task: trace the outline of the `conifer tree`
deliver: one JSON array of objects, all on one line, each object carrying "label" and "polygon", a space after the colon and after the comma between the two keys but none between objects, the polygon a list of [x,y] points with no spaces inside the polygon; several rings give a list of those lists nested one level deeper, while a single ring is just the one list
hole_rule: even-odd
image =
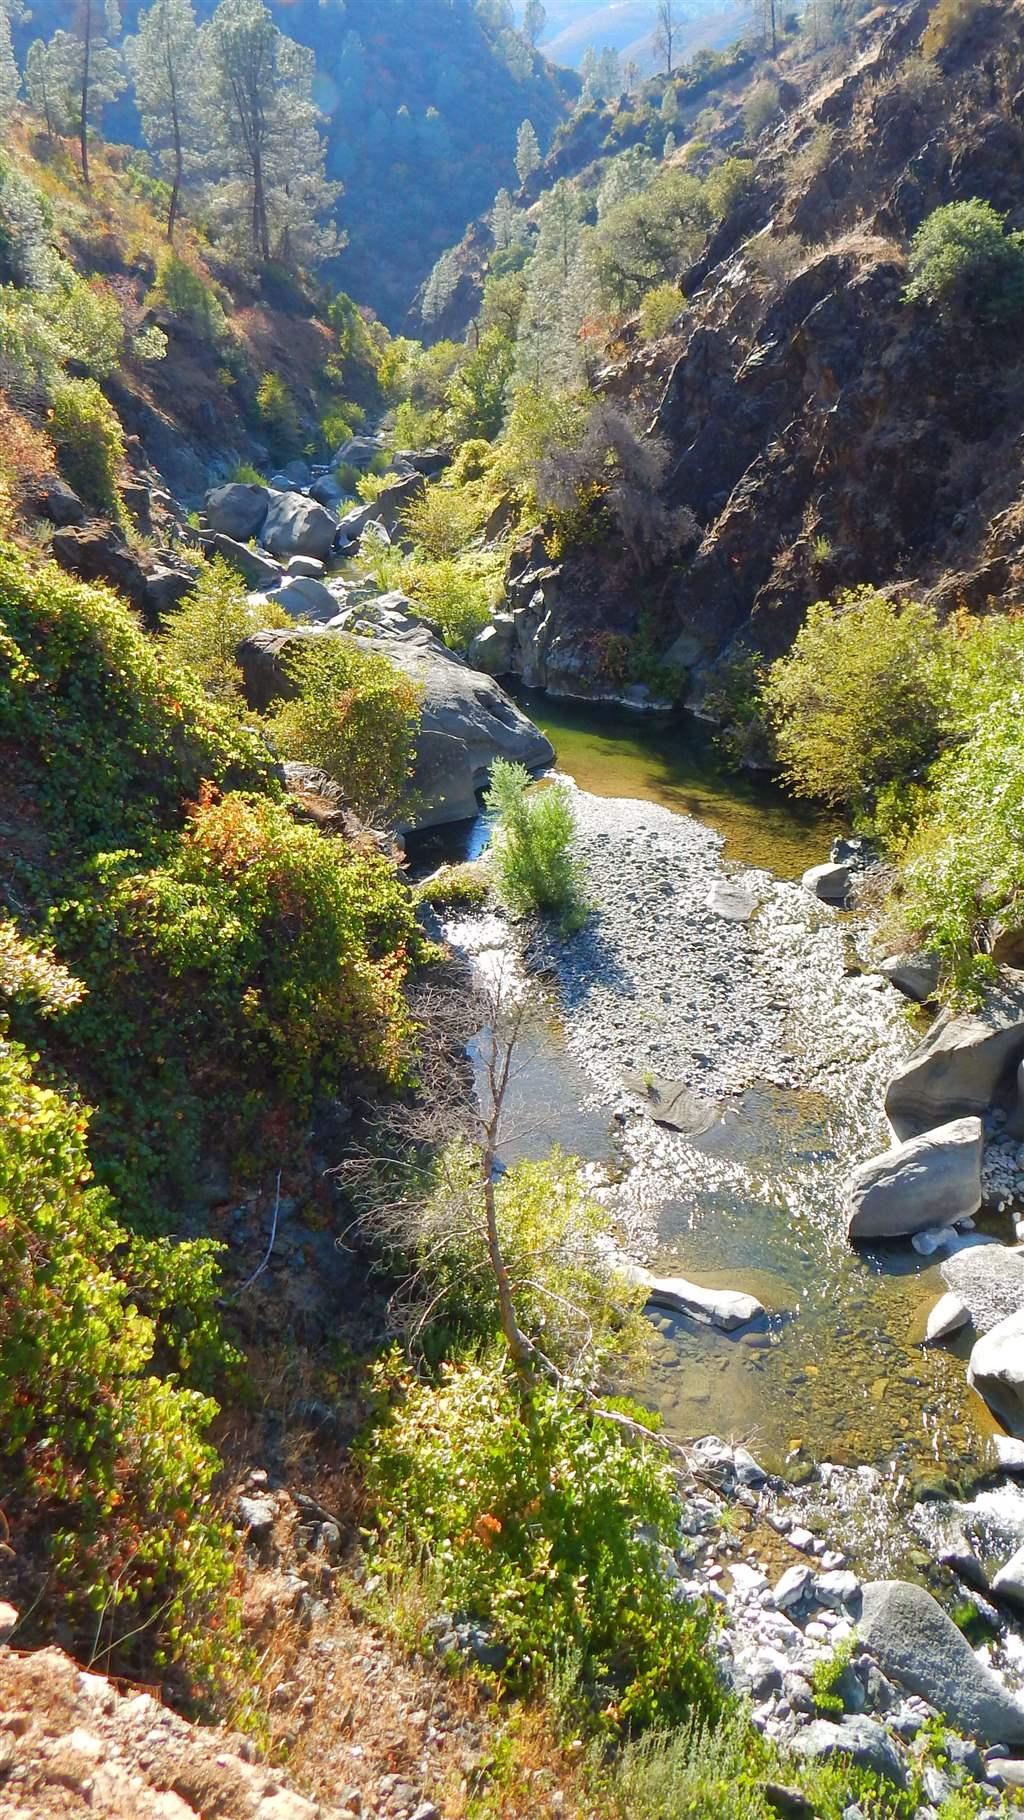
[{"label": "conifer tree", "polygon": [[533,173],[541,166],[541,150],[535,129],[529,120],[524,120],[519,130],[518,136],[515,162],[521,184],[525,184]]},{"label": "conifer tree", "polygon": [[522,213],[516,208],[509,191],[503,188],[498,191],[491,213],[490,224],[496,250],[504,250],[522,240]]},{"label": "conifer tree", "polygon": [[169,179],[171,190],[166,231],[168,240],[173,240],[184,178],[186,143],[193,142],[192,102],[197,80],[196,59],[198,32],[191,0],[153,0],[153,4],[139,15],[137,33],[124,47],[146,140]]},{"label": "conifer tree", "polygon": [[541,0],[527,0],[524,11],[523,34],[530,46],[535,49],[545,30],[547,19],[546,9]]},{"label": "conifer tree", "polygon": [[206,194],[211,211],[228,223],[244,222],[244,238],[253,259],[265,263],[273,257],[316,264],[336,249],[339,237],[331,224],[322,222],[341,190],[325,178],[321,116],[312,99],[315,55],[280,32],[262,0],[221,0],[212,17],[199,33],[198,65],[201,72],[200,115],[216,174]]},{"label": "conifer tree", "polygon": [[101,118],[103,108],[124,90],[125,80],[120,52],[108,40],[120,34],[121,22],[116,0],[79,0],[72,31],[57,30],[47,45],[45,59],[51,111],[55,109],[68,129],[75,132],[79,141],[82,178],[87,188],[90,184],[89,130]]},{"label": "conifer tree", "polygon": [[21,83],[13,48],[10,19],[5,7],[0,3],[0,126],[8,121],[19,97]]},{"label": "conifer tree", "polygon": [[65,130],[68,124],[66,110],[62,106],[55,86],[50,50],[42,39],[36,39],[29,45],[25,60],[25,86],[29,106],[44,122],[47,138],[51,140]]}]

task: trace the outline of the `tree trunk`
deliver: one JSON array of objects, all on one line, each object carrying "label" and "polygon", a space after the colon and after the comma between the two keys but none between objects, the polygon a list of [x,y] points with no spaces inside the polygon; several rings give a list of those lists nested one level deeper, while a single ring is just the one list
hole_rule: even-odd
[{"label": "tree trunk", "polygon": [[179,211],[183,169],[183,155],[176,95],[173,101],[173,132],[174,172],[166,232],[167,240],[173,243],[176,222]]},{"label": "tree trunk", "polygon": [[88,112],[91,71],[92,0],[85,0],[84,23],[84,47],[80,118],[80,155],[83,181],[86,187],[91,187],[88,150]]},{"label": "tree trunk", "polygon": [[253,212],[252,225],[254,250],[265,264],[269,261],[270,255],[265,193],[261,149],[256,145],[253,156]]}]

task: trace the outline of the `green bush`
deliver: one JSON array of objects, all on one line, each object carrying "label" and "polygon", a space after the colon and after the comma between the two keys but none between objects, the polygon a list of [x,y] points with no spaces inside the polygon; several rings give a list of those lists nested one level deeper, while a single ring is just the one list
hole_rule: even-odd
[{"label": "green bush", "polygon": [[533,911],[556,914],[566,934],[582,926],[587,914],[580,863],[573,854],[574,818],[568,787],[558,784],[529,792],[530,777],[524,767],[497,759],[492,769],[490,787],[484,799],[488,808],[497,818],[494,839],[495,880],[498,893],[510,910],[520,915]]},{"label": "green bush", "polygon": [[194,1293],[197,1321],[210,1345],[207,1364],[226,1363],[211,1315],[210,1290],[218,1247],[153,1245],[136,1258],[146,1279],[151,1312],[142,1314],[123,1276],[127,1240],[105,1191],[91,1185],[85,1142],[89,1115],[33,1080],[25,1052],[0,1036],[0,1263],[5,1287],[0,1312],[0,1435],[5,1464],[5,1515],[12,1528],[35,1538],[30,1560],[38,1582],[18,1641],[47,1641],[54,1621],[69,1625],[75,1641],[98,1666],[136,1677],[170,1669],[191,1690],[210,1695],[239,1667],[239,1621],[227,1597],[233,1569],[231,1535],[218,1519],[212,1488],[219,1461],[205,1438],[216,1405],[179,1382],[154,1374],[158,1348],[179,1372],[183,1362],[161,1320],[172,1298],[186,1326]]},{"label": "green bush", "polygon": [[640,315],[643,338],[648,341],[656,340],[671,328],[686,307],[686,300],[678,286],[671,283],[664,283],[645,293],[640,304]]},{"label": "green bush", "polygon": [[49,426],[63,476],[87,503],[115,516],[119,509],[117,478],[125,450],[123,431],[115,412],[93,379],[64,378],[55,387]]},{"label": "green bush", "polygon": [[426,904],[436,909],[470,909],[482,907],[490,894],[490,880],[487,867],[477,862],[468,862],[463,864],[445,864],[432,876],[413,888],[414,901]]},{"label": "green bush", "polygon": [[195,672],[209,696],[220,703],[243,705],[242,673],[235,657],[239,645],[255,629],[275,623],[292,624],[282,609],[255,608],[250,604],[238,573],[217,555],[208,562],[201,563],[195,584],[177,608],[165,618],[163,648],[172,661]]},{"label": "green bush", "polygon": [[936,754],[947,716],[940,665],[941,633],[931,610],[910,602],[894,602],[867,587],[812,606],[790,652],[771,667],[762,691],[775,731],[778,754],[784,775],[796,793],[869,812],[883,786],[909,777]]},{"label": "green bush", "polygon": [[405,790],[412,771],[419,716],[419,690],[383,657],[360,649],[352,640],[331,637],[301,644],[290,659],[291,673],[298,690],[296,698],[282,702],[270,722],[273,739],[282,756],[319,765],[343,787],[347,799],[359,814],[370,818],[393,813]]},{"label": "green bush", "polygon": [[457,556],[479,536],[494,504],[477,481],[461,485],[429,484],[420,496],[412,500],[403,510],[401,518],[402,528],[409,540],[428,557],[441,559]]},{"label": "green bush", "polygon": [[395,1411],[370,1437],[363,1451],[376,1528],[370,1544],[372,1564],[392,1584],[422,1573],[425,1601],[436,1610],[488,1623],[508,1656],[501,1678],[510,1687],[541,1687],[552,1663],[569,1658],[578,1664],[580,1684],[608,1729],[671,1720],[691,1711],[715,1714],[722,1701],[708,1649],[712,1623],[706,1610],[679,1603],[665,1570],[663,1550],[678,1541],[679,1513],[672,1471],[652,1446],[626,1446],[612,1427],[594,1418],[576,1394],[540,1388],[527,1408],[501,1365],[490,1361],[452,1366],[437,1385],[402,1379]]},{"label": "green bush", "polygon": [[911,277],[903,295],[908,303],[922,303],[945,316],[1000,327],[1024,315],[1024,233],[1006,234],[1006,217],[980,198],[941,207],[928,216],[914,235],[909,262]]},{"label": "green bush", "polygon": [[404,570],[401,579],[414,609],[418,609],[439,628],[445,643],[454,650],[465,652],[476,635],[489,623],[495,598],[500,596],[505,560],[502,553],[477,552],[457,558],[432,561],[411,560]]},{"label": "green bush", "polygon": [[164,310],[176,321],[188,328],[199,338],[212,344],[222,341],[227,335],[227,321],[224,310],[215,290],[197,270],[170,248],[161,255],[154,283],[146,299],[147,308]]},{"label": "green bush", "polygon": [[267,373],[260,380],[256,395],[256,406],[260,419],[277,439],[282,447],[290,448],[296,443],[299,432],[298,414],[295,404],[280,376],[275,373]]}]

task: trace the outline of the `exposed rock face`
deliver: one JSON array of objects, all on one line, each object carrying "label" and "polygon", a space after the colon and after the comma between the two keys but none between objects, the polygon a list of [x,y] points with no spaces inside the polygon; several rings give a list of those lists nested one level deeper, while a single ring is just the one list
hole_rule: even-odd
[{"label": "exposed rock face", "polygon": [[848,1235],[852,1241],[897,1237],[944,1225],[974,1214],[981,1205],[981,1165],[983,1134],[980,1118],[966,1118],[948,1123],[864,1163],[855,1170],[850,1181]]},{"label": "exposed rock face", "polygon": [[1024,1742],[1024,1708],[990,1671],[979,1663],[967,1641],[929,1593],[919,1586],[899,1581],[878,1581],[864,1584],[862,1613],[858,1626],[859,1637],[888,1677],[933,1704],[958,1729],[985,1742],[999,1742],[1010,1745]]},{"label": "exposed rock face", "polygon": [[469,650],[470,661],[479,669],[492,676],[498,677],[507,674],[511,668],[512,653],[515,640],[515,626],[511,615],[497,613],[491,622],[473,640]]},{"label": "exposed rock face", "polygon": [[1008,1317],[1024,1309],[1024,1253],[998,1244],[964,1250],[941,1265],[941,1275],[948,1288],[965,1307],[977,1335],[986,1334]]},{"label": "exposed rock face", "polygon": [[321,505],[299,493],[287,492],[272,495],[261,533],[261,540],[271,553],[283,558],[301,554],[324,560],[332,548],[338,527],[336,519]]},{"label": "exposed rock face", "polygon": [[1009,1428],[1019,1435],[1024,1433],[1024,1308],[1005,1318],[979,1339],[973,1347],[968,1368],[968,1381]]},{"label": "exposed rock face", "polygon": [[266,519],[271,497],[267,487],[242,483],[230,483],[208,493],[205,503],[206,517],[211,529],[243,543],[260,532]]},{"label": "exposed rock face", "polygon": [[82,524],[86,517],[86,510],[81,500],[63,480],[56,476],[49,476],[34,488],[25,503],[28,514],[46,519],[58,527]]},{"label": "exposed rock face", "polygon": [[80,528],[70,526],[56,531],[52,541],[53,556],[61,567],[89,582],[106,582],[126,597],[153,627],[184,598],[194,584],[195,572],[189,568],[151,560],[144,563],[130,549],[117,529],[111,526],[87,525]]},{"label": "exposed rock face", "polygon": [[[400,597],[383,597],[380,616],[391,629],[357,637],[357,643],[386,657],[422,689],[422,716],[411,794],[413,805],[403,826],[421,828],[469,818],[477,813],[476,791],[483,787],[495,758],[504,757],[535,771],[553,762],[552,746],[493,680],[474,670],[442,645],[424,624],[383,603]],[[250,704],[261,709],[292,689],[283,659],[297,641],[349,635],[341,625],[258,632],[243,642],[238,651]]]},{"label": "exposed rock face", "polygon": [[1020,975],[1004,972],[999,988],[990,994],[982,1010],[975,1013],[942,1013],[917,1049],[891,1080],[885,1099],[885,1111],[898,1138],[908,1138],[951,1119],[987,1111],[1000,1084],[1024,1057],[1024,982]]}]

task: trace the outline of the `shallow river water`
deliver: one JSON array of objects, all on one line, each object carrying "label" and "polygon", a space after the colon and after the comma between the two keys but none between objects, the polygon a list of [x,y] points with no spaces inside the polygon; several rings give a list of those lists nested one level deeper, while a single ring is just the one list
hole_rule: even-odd
[{"label": "shallow river water", "polygon": [[[920,1344],[928,1311],[943,1289],[937,1265],[905,1244],[855,1252],[846,1244],[842,1208],[844,1178],[854,1163],[888,1145],[881,1104],[887,1074],[918,1037],[902,1001],[874,975],[849,968],[851,939],[866,938],[854,920],[822,907],[791,880],[823,857],[838,828],[819,814],[800,813],[780,792],[724,773],[702,730],[532,699],[528,708],[555,744],[558,769],[578,785],[577,817],[597,908],[584,934],[553,946],[551,998],[538,998],[527,1058],[517,1081],[509,1154],[543,1154],[554,1144],[606,1167],[611,1184],[603,1191],[625,1223],[635,1255],[659,1270],[753,1292],[769,1312],[759,1327],[731,1336],[682,1317],[657,1314],[658,1345],[644,1392],[681,1439],[709,1432],[746,1442],[768,1468],[795,1477],[810,1460],[874,1466],[908,1492],[940,1474],[967,1483],[989,1454],[990,1419],[964,1378],[967,1346],[926,1350]],[[705,1134],[690,1139],[651,1123],[624,1078],[650,1069],[707,1096],[716,1113]],[[725,924],[705,908],[709,882],[741,869],[761,903],[749,928]],[[462,831],[461,853],[477,852],[488,836],[484,820]],[[465,924],[452,932],[473,948],[501,938]],[[999,1237],[1011,1236],[1007,1213],[988,1222]]]}]

